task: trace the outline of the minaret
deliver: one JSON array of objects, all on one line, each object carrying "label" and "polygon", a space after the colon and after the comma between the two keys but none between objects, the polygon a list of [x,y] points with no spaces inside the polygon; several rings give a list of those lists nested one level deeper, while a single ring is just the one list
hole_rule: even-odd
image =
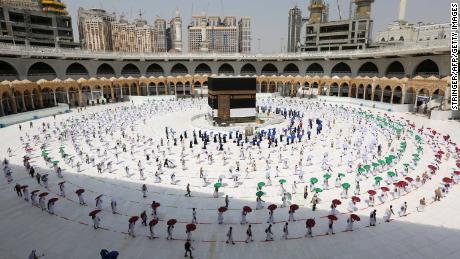
[{"label": "minaret", "polygon": [[404,21],[405,19],[406,9],[407,1],[405,0],[400,0],[399,13],[398,20],[400,21]]},{"label": "minaret", "polygon": [[176,9],[175,16],[171,21],[170,24],[171,35],[172,51],[175,52],[182,52],[182,21],[180,15],[179,9]]},{"label": "minaret", "polygon": [[355,15],[355,19],[370,19],[371,17],[371,7],[375,0],[354,0],[355,6],[356,4]]},{"label": "minaret", "polygon": [[326,7],[326,6],[323,0],[311,0],[308,8],[310,12],[309,22],[310,24],[321,23],[323,22],[323,13]]}]

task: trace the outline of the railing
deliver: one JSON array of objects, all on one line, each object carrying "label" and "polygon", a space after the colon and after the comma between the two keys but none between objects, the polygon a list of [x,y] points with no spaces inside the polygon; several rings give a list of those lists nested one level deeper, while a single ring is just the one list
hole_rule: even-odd
[{"label": "railing", "polygon": [[0,53],[5,54],[23,56],[35,56],[64,57],[75,57],[93,59],[103,58],[104,59],[128,59],[149,60],[162,59],[160,60],[179,59],[206,59],[219,60],[226,59],[249,60],[271,59],[280,60],[284,59],[335,58],[348,58],[366,56],[391,55],[417,53],[424,52],[431,53],[441,51],[450,51],[450,41],[442,39],[434,41],[413,43],[409,43],[393,46],[381,46],[377,48],[369,48],[360,50],[326,51],[291,53],[248,54],[236,53],[134,53],[112,52],[92,52],[87,50],[58,48],[50,48],[9,44],[5,43],[0,43]]}]

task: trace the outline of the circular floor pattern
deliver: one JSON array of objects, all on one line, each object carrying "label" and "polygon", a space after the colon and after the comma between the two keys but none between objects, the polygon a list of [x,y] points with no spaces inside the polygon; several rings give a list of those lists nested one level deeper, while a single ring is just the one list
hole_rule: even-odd
[{"label": "circular floor pattern", "polygon": [[[459,195],[457,188],[459,159],[455,131],[459,129],[458,123],[437,125],[411,115],[367,110],[357,107],[294,99],[265,99],[257,103],[279,118],[287,117],[278,124],[257,128],[260,138],[238,136],[241,132],[194,128],[189,119],[206,111],[205,100],[192,100],[144,102],[93,107],[52,118],[34,121],[33,129],[25,122],[21,131],[11,127],[1,130],[3,137],[2,151],[8,158],[7,147],[13,149],[9,160],[13,181],[8,184],[6,178],[0,182],[3,220],[0,224],[7,234],[15,233],[13,227],[22,234],[0,243],[0,248],[8,258],[22,258],[25,250],[38,249],[55,258],[97,258],[98,251],[103,248],[120,251],[122,258],[144,258],[147,254],[159,258],[182,258],[183,244],[187,237],[186,228],[193,220],[192,208],[196,209],[196,227],[191,236],[196,258],[223,258],[248,255],[259,258],[279,258],[283,256],[294,258],[329,258],[342,257],[345,250],[352,258],[386,257],[397,253],[400,257],[425,258],[439,249],[426,249],[425,238],[415,233],[433,233],[431,241],[439,245],[445,243],[444,234],[450,233],[450,240],[460,240],[458,221],[440,231],[433,214],[441,210],[447,213],[455,203],[451,200]],[[44,205],[52,198],[57,198],[53,215],[19,198],[11,190],[16,183],[27,187],[28,192],[45,193]],[[149,223],[154,217],[151,205],[153,201],[160,204],[155,213],[158,223],[153,227],[155,239],[149,239],[150,229],[138,220],[133,229],[135,238],[128,235],[129,220],[146,210]],[[48,175],[48,187],[29,176],[23,164],[23,156],[27,156],[36,173]],[[100,228],[95,230],[89,213],[99,208]],[[167,240],[167,221],[176,219],[172,240]],[[313,237],[307,237],[306,220],[314,220]],[[254,242],[245,244],[247,227],[251,224]],[[241,225],[243,206],[253,209],[246,217],[247,223]],[[226,243],[228,230],[232,226],[235,246]],[[268,221],[272,223],[273,240],[266,241]],[[376,227],[369,227],[370,214],[376,209]],[[434,191],[441,187],[442,202],[434,202]],[[226,195],[229,203],[219,225],[219,209],[225,206]],[[451,256],[455,246],[442,250],[444,259]],[[86,204],[82,206],[76,192],[84,188],[82,196]],[[315,195],[319,200],[316,210],[312,211],[312,199]],[[427,202],[424,209],[417,205],[424,196]],[[268,207],[277,205],[270,220]],[[117,202],[116,214],[112,213],[111,201]],[[288,236],[282,235],[286,221],[288,226]],[[188,183],[192,197],[185,197]],[[147,190],[145,199],[141,190],[144,183]],[[327,234],[332,221],[334,235]],[[202,136],[209,136],[209,142],[204,145]],[[61,178],[56,172],[57,166],[63,170]],[[172,168],[164,167],[167,158]],[[257,194],[264,202],[256,202]],[[406,201],[408,210],[402,211]],[[394,214],[389,213],[392,204]],[[308,196],[303,195],[306,187]]]}]

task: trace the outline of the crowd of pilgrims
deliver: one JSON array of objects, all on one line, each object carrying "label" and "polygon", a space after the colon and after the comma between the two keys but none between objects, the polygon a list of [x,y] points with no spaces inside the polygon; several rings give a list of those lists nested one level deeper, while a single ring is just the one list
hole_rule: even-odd
[{"label": "crowd of pilgrims", "polygon": [[[36,179],[37,184],[49,189],[48,183],[49,173],[39,175],[31,164],[32,152],[40,152],[47,166],[53,169],[57,178],[64,178],[62,165],[54,161],[59,159],[79,174],[90,167],[100,173],[123,174],[130,178],[137,172],[141,181],[145,181],[141,189],[144,199],[151,188],[146,185],[164,183],[165,176],[170,177],[170,185],[177,185],[176,172],[181,170],[188,175],[199,173],[203,188],[214,188],[213,197],[218,198],[224,197],[225,205],[217,211],[217,223],[222,224],[224,220],[224,213],[229,206],[230,197],[219,192],[223,182],[232,179],[234,188],[239,188],[250,175],[261,171],[265,185],[270,187],[274,178],[289,177],[291,186],[290,190],[284,182],[280,183],[279,190],[273,191],[279,198],[281,208],[288,207],[288,221],[295,221],[295,207],[290,206],[302,199],[293,200],[299,189],[305,201],[310,193],[314,193],[311,201],[304,203],[315,211],[322,198],[314,190],[319,187],[328,190],[341,187],[346,176],[352,175],[354,182],[354,195],[362,195],[361,184],[370,177],[355,170],[362,165],[371,163],[386,153],[395,153],[395,147],[401,141],[409,141],[407,129],[396,136],[393,128],[382,126],[373,120],[365,119],[357,113],[357,109],[335,105],[286,99],[269,99],[258,102],[257,111],[263,115],[284,118],[285,123],[256,130],[255,135],[247,136],[243,130],[223,131],[212,129],[177,129],[171,126],[142,129],[151,120],[190,110],[202,110],[205,106],[204,102],[196,99],[173,101],[148,101],[139,105],[118,106],[95,112],[82,111],[66,119],[45,123],[37,127],[34,134],[26,133],[19,138],[24,148],[24,165],[31,176]],[[41,195],[36,191],[30,193],[27,185],[16,184],[15,189],[19,196],[53,215],[56,200],[50,199],[46,205],[46,195]],[[403,189],[397,188],[378,194],[378,200],[382,202],[401,197],[402,193],[418,187],[432,177],[428,172],[419,173],[410,186]],[[453,153],[458,160],[458,151],[449,139],[437,137],[427,139],[427,145],[434,150],[446,149],[446,160]],[[335,174],[335,184],[325,178],[322,184],[310,182],[303,176],[310,173],[308,167],[317,165],[325,173]],[[140,215],[143,225],[149,226],[151,239],[155,237],[153,229],[159,220],[157,210],[160,204],[152,201],[152,220],[147,224],[147,214],[144,210]],[[459,182],[458,175],[452,175],[452,183],[446,183],[435,190],[435,199],[439,200],[448,193],[451,184]],[[267,240],[273,240],[274,208],[270,209],[265,230]],[[3,170],[9,183],[14,181],[8,159],[3,160]],[[259,210],[266,206],[262,195],[256,195],[254,209]],[[113,196],[110,201],[110,208],[114,214],[119,213],[118,200]],[[62,180],[58,182],[59,195],[66,198],[66,181]],[[60,158],[51,158],[46,152],[56,146],[60,146],[59,151]],[[100,227],[101,216],[96,212],[91,216],[95,230]],[[84,190],[76,191],[79,204],[86,205]],[[252,210],[242,209],[240,224],[248,224],[246,217]],[[102,210],[104,195],[95,198],[95,209]],[[384,221],[389,221],[394,212],[390,205],[384,213]],[[376,210],[371,210],[369,225],[376,226]],[[357,210],[356,201],[350,200],[347,209],[350,213]],[[134,231],[136,220],[130,220],[128,229],[131,236],[135,236]],[[174,224],[167,224],[167,239],[172,239]],[[233,243],[233,229],[231,226],[226,233],[227,242]],[[329,215],[338,215],[337,204],[331,203]],[[353,230],[353,223],[356,219],[350,216],[347,220],[347,230]],[[341,191],[340,198],[346,200],[351,197],[346,188]],[[251,225],[248,226],[246,242],[253,241]],[[334,233],[333,224],[335,220],[331,217],[328,223],[328,233]],[[192,197],[191,184],[187,183],[184,187],[187,196]],[[407,202],[403,202],[400,208],[399,216],[407,212]],[[409,175],[411,169],[407,167],[402,172],[394,171],[402,177]],[[288,237],[288,222],[283,225],[283,239]],[[416,209],[423,210],[427,200],[423,197]],[[198,224],[195,207],[192,211],[192,224]],[[375,205],[374,195],[370,195],[367,202],[370,207]],[[312,236],[312,226],[307,223],[306,236]],[[396,180],[389,176],[385,181],[389,186]],[[441,159],[432,160],[434,167],[439,167]],[[192,240],[192,230],[187,229],[187,240]],[[372,172],[372,177],[388,168],[383,168]],[[345,174],[336,174],[338,167],[344,168]],[[430,131],[422,128],[422,133],[428,135]],[[217,184],[211,185],[211,179],[217,179]],[[380,182],[371,185],[378,190]],[[190,172],[192,167],[199,168],[197,172]],[[13,151],[9,147],[8,154],[12,157]],[[258,186],[256,191],[262,191],[262,186]],[[401,159],[399,152],[395,162]]]}]

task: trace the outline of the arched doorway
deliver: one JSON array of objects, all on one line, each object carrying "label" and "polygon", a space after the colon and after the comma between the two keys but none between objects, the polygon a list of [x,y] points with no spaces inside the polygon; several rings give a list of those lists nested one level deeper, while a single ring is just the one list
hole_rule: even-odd
[{"label": "arched doorway", "polygon": [[251,64],[248,63],[246,64],[241,68],[241,73],[239,74],[244,75],[250,75],[248,76],[256,75],[256,71],[255,67]]},{"label": "arched doorway", "polygon": [[339,96],[342,97],[348,97],[349,93],[349,85],[347,83],[343,83],[340,88]]},{"label": "arched doorway", "polygon": [[393,91],[393,96],[392,103],[395,104],[401,104],[402,98],[402,88],[399,86],[397,86]]},{"label": "arched doorway", "polygon": [[357,96],[356,97],[357,93],[357,88],[355,84],[352,84],[351,89],[351,94],[350,94],[352,98],[356,98]]},{"label": "arched doorway", "polygon": [[439,68],[437,64],[433,61],[429,59],[423,61],[415,68],[414,75],[415,76],[420,76],[425,77],[434,76],[439,77]]},{"label": "arched doorway", "polygon": [[383,102],[387,103],[391,103],[392,97],[392,91],[391,86],[386,86],[383,91]]},{"label": "arched doorway", "polygon": [[385,72],[386,77],[390,78],[394,77],[399,78],[403,78],[405,75],[405,70],[403,65],[398,61],[394,61],[387,67],[386,74]]},{"label": "arched doorway", "polygon": [[364,99],[364,85],[362,84],[361,83],[358,87],[357,94],[357,98],[360,99]]},{"label": "arched doorway", "polygon": [[331,84],[329,92],[329,96],[338,96],[339,94],[339,87],[337,83],[332,83],[334,84]]},{"label": "arched doorway", "polygon": [[372,87],[371,85],[367,85],[365,89],[365,100],[372,100]]},{"label": "arched doorway", "polygon": [[341,62],[337,64],[332,68],[331,73],[332,76],[351,76],[351,68],[346,63],[342,62]]},{"label": "arched doorway", "polygon": [[382,89],[379,84],[375,88],[373,97],[373,101],[380,102],[382,97]]}]

